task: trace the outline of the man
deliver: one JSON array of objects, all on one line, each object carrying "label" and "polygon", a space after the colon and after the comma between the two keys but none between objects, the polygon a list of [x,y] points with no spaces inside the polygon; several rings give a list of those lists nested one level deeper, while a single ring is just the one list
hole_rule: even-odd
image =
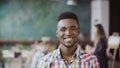
[{"label": "man", "polygon": [[78,38],[79,33],[80,33],[79,29],[79,25],[77,16],[74,13],[70,12],[65,12],[61,14],[58,18],[57,23],[57,27],[56,34],[59,39],[60,43],[58,49],[57,49],[54,51],[43,57],[39,62],[37,66],[39,68],[99,68],[99,63],[98,65],[97,58],[93,55],[87,54],[83,51],[81,50],[79,45],[77,44]]}]

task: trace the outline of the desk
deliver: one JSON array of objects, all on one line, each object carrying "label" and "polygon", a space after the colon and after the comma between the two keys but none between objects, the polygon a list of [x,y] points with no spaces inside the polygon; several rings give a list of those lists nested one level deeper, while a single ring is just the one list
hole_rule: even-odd
[{"label": "desk", "polygon": [[21,51],[21,55],[19,55],[19,56],[15,58],[15,55],[13,51],[8,50],[4,50],[3,51],[2,50],[3,56],[5,60],[4,59],[5,63],[4,61],[5,65],[5,68],[21,68],[25,67],[23,63],[25,62],[27,58],[29,53],[31,52],[27,50],[23,50]]}]

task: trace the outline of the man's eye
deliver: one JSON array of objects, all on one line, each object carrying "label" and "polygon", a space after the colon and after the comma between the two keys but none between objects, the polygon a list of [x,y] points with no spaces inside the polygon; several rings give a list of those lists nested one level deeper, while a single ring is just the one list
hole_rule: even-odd
[{"label": "man's eye", "polygon": [[64,27],[63,29],[59,30],[61,31],[65,31]]},{"label": "man's eye", "polygon": [[76,28],[71,28],[71,30],[76,30]]}]

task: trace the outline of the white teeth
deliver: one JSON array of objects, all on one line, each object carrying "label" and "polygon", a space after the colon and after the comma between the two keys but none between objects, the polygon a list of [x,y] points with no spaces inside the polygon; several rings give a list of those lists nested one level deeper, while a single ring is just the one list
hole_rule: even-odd
[{"label": "white teeth", "polygon": [[71,41],[73,39],[71,38],[66,38],[65,41]]}]

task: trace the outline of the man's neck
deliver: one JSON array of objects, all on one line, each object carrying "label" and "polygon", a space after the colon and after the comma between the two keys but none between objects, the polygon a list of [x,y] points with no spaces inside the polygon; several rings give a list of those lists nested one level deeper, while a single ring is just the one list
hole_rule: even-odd
[{"label": "man's neck", "polygon": [[69,62],[71,59],[77,47],[77,45],[72,46],[74,47],[69,48],[65,47],[66,46],[61,45],[60,50],[61,50],[62,58],[67,61]]}]

